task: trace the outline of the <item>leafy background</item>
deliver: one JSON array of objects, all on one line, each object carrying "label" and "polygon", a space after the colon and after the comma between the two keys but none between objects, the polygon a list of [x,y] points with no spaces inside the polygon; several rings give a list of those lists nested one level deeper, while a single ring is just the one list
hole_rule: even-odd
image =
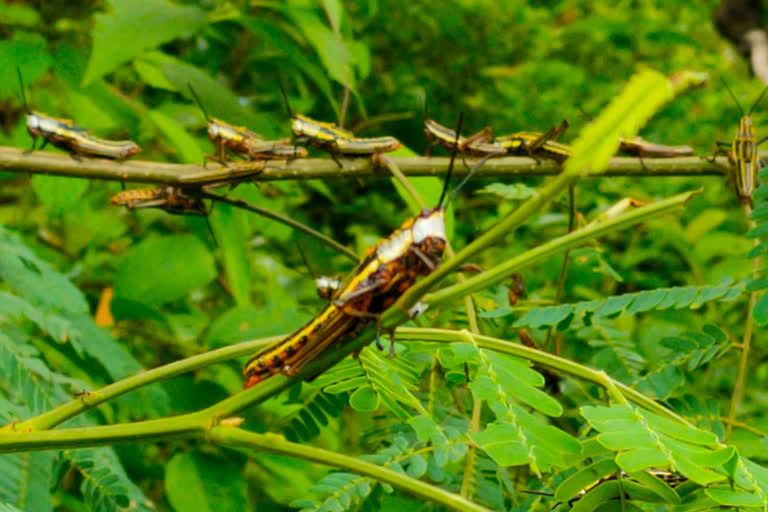
[{"label": "leafy background", "polygon": [[[209,112],[271,137],[289,135],[277,85],[282,76],[294,109],[324,120],[340,119],[361,135],[393,134],[405,143],[401,155],[424,150],[421,122],[424,96],[430,116],[451,124],[460,109],[466,112],[466,132],[492,123],[497,132],[546,128],[568,117],[575,133],[611,99],[639,66],[648,65],[668,74],[682,68],[706,69],[714,79],[708,87],[682,97],[662,110],[641,133],[650,140],[692,145],[705,156],[715,140],[731,140],[740,113],[716,78],[725,77],[743,104],[750,104],[762,89],[742,59],[714,30],[709,18],[716,2],[602,2],[550,1],[527,5],[479,0],[358,2],[179,2],[145,0],[0,2],[0,145],[29,146],[14,67],[21,66],[31,106],[52,115],[71,117],[101,136],[133,138],[142,146],[144,160],[197,163],[210,148],[202,115],[186,91],[194,83]],[[291,331],[322,306],[295,246],[298,240],[315,270],[343,274],[350,262],[281,225],[220,204],[211,218],[216,245],[204,219],[171,216],[154,210],[128,214],[107,204],[120,185],[75,179],[1,173],[0,178],[0,408],[3,423],[36,415],[84,390],[95,389],[133,373],[231,343]],[[554,306],[562,258],[553,258],[524,273],[527,296],[511,307],[504,286],[475,295],[483,333],[514,340],[522,326],[550,350],[600,370],[666,404],[704,430],[683,439],[659,426],[667,445],[695,454],[697,483],[703,484],[734,454],[694,449],[724,438],[736,370],[749,290],[762,290],[766,281],[750,281],[752,239],[735,195],[721,178],[589,179],[576,187],[577,211],[590,219],[623,196],[651,200],[702,186],[705,191],[679,216],[660,219],[573,251],[562,294],[566,306]],[[457,492],[468,470],[472,498],[492,508],[550,509],[552,501],[520,493],[520,489],[553,489],[585,461],[579,442],[588,433],[610,436],[616,420],[633,411],[603,407],[598,387],[548,374],[543,377],[523,360],[506,358],[465,343],[438,351],[426,344],[408,344],[406,354],[392,362],[369,349],[308,384],[298,385],[247,414],[247,427],[351,454],[364,454]],[[309,510],[421,508],[424,504],[362,477],[279,456],[231,451],[177,441],[0,456],[0,501],[7,510],[223,510],[302,508]],[[389,181],[282,183],[237,188],[232,194],[288,214],[361,252],[407,217],[406,204]],[[155,418],[197,410],[240,389],[240,362],[215,366],[131,393],[67,423],[71,426]],[[757,328],[743,403],[729,438],[753,473],[766,501],[768,442],[766,336]],[[499,184],[477,179],[458,206],[453,244],[460,248],[527,195],[538,180]],[[533,219],[505,247],[490,251],[477,264],[488,267],[567,231],[567,197]],[[483,431],[471,434],[479,450],[467,465],[470,395],[487,401]],[[535,463],[510,440],[519,433],[544,436]],[[427,314],[430,325],[466,327],[463,309]],[[768,301],[763,294],[754,313],[759,326],[768,322]],[[493,378],[517,391],[502,399],[492,393]],[[469,390],[462,385],[464,361],[471,361],[474,380]],[[710,493],[704,496],[726,505],[737,498]],[[436,389],[428,383],[437,372],[449,385]],[[759,107],[754,115],[758,131],[766,118]],[[757,207],[756,219],[765,223],[767,209]]]}]

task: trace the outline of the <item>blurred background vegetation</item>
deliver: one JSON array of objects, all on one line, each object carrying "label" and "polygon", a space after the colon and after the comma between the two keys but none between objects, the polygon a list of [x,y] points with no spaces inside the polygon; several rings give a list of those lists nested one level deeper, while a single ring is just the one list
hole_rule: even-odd
[{"label": "blurred background vegetation", "polygon": [[[167,0],[45,1],[0,1],[0,146],[29,147],[15,66],[21,67],[31,107],[51,115],[72,118],[104,138],[131,138],[143,147],[142,160],[197,163],[211,150],[203,115],[187,93],[187,83],[195,85],[210,115],[247,126],[268,137],[289,135],[290,128],[277,85],[282,77],[294,111],[345,124],[361,136],[394,135],[405,144],[398,154],[420,154],[426,146],[422,131],[424,99],[430,116],[450,126],[464,110],[466,133],[491,124],[497,133],[545,129],[566,117],[571,123],[566,142],[600,111],[638,67],[649,66],[668,74],[683,68],[707,71],[713,78],[708,87],[683,96],[660,112],[641,134],[653,142],[694,145],[699,155],[710,155],[715,140],[732,140],[740,113],[721,84],[724,77],[743,105],[750,105],[764,86],[750,75],[749,64],[715,29],[710,19],[719,2],[552,0],[528,3],[481,0],[343,2],[335,0],[171,2]],[[44,410],[81,390],[94,389],[138,371],[238,341],[289,332],[311,317],[322,305],[296,247],[299,240],[315,272],[344,273],[350,262],[279,224],[220,204],[211,217],[216,244],[204,219],[172,216],[160,211],[125,212],[109,206],[108,197],[121,189],[118,183],[0,173],[0,216],[7,251],[19,241],[78,289],[57,296],[49,281],[16,283],[5,274],[5,287],[58,314],[44,326],[7,318],[46,386],[41,403],[19,406],[17,381],[0,376],[8,420]],[[158,510],[231,510],[288,508],[328,471],[324,468],[280,457],[215,450],[175,441],[90,450],[74,457],[35,454],[50,471],[50,481],[32,483],[47,498],[28,510],[118,510],[130,497],[132,511],[151,500]],[[705,192],[679,218],[665,218],[573,252],[562,301],[594,300],[621,293],[682,285],[715,285],[749,275],[747,225],[733,190],[721,178],[672,178],[610,178],[582,181],[575,190],[578,212],[597,212],[625,196],[647,201],[702,186]],[[566,332],[560,341],[563,355],[606,371],[722,434],[735,374],[737,350],[693,372],[684,364],[668,365],[672,352],[658,340],[714,324],[736,340],[744,330],[746,295],[733,301],[615,318]],[[232,195],[286,213],[361,252],[408,217],[406,205],[389,180],[280,182],[236,188]],[[308,384],[293,390],[248,413],[248,428],[277,432],[345,453],[371,453],[391,443],[404,427],[383,408],[374,415],[345,408],[346,395],[328,395],[338,413],[319,428],[300,414]],[[99,423],[158,417],[196,410],[241,389],[240,361],[158,384],[97,408],[85,421]],[[516,339],[515,319],[532,306],[553,303],[562,260],[556,257],[523,274],[528,295],[507,315],[491,313],[508,306],[506,287],[476,296],[486,333]],[[766,336],[759,329],[741,418],[754,429],[734,429],[732,439],[744,455],[768,460]],[[458,204],[453,245],[459,248],[518,202],[488,180],[476,179]],[[566,197],[518,231],[513,241],[475,263],[486,267],[563,233],[569,224]],[[510,487],[525,487],[529,474],[508,472],[478,498],[494,508],[531,505]],[[562,381],[558,399],[566,406],[565,424],[593,388]],[[379,491],[368,497],[367,506],[419,508],[424,504]],[[93,460],[112,468],[121,490],[94,484]],[[432,321],[436,325],[463,325],[464,313],[447,311]],[[1,456],[0,473],[15,480],[15,456]],[[754,112],[758,135],[766,118],[760,106]],[[431,476],[450,487],[451,474]],[[532,332],[543,343],[547,329]],[[537,179],[516,182],[535,187]]]}]

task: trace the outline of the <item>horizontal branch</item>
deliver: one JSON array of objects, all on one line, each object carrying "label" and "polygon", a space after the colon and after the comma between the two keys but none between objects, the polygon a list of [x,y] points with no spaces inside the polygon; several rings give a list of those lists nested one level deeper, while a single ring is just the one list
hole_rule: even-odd
[{"label": "horizontal branch", "polygon": [[[341,159],[342,168],[329,158],[302,159],[291,161],[257,161],[233,163],[229,168],[210,163],[207,167],[194,164],[175,164],[134,160],[120,162],[106,159],[82,157],[79,161],[66,154],[42,151],[26,152],[18,148],[0,147],[0,171],[53,175],[141,183],[160,183],[191,186],[249,179],[257,181],[321,179],[326,180],[372,177],[390,177],[389,171],[376,166],[370,158]],[[662,177],[667,176],[721,176],[727,174],[729,167],[728,159],[720,156],[711,163],[701,156],[674,158],[640,158],[617,157],[612,159],[607,169],[600,176]],[[551,160],[536,161],[526,157],[504,157],[491,159],[478,171],[478,176],[505,177],[545,176],[559,174],[561,167]],[[405,176],[436,176],[445,174],[448,164],[448,157],[390,157]],[[456,175],[466,174],[470,166],[457,165]]]}]

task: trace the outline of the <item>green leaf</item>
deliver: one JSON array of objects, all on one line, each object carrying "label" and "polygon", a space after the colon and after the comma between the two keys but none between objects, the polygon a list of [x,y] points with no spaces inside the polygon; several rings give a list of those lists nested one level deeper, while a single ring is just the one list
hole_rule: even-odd
[{"label": "green leaf", "polygon": [[134,68],[142,81],[146,82],[149,86],[170,91],[176,91],[178,90],[167,78],[163,72],[158,66],[151,62],[146,60],[135,60],[133,63]]},{"label": "green leaf", "polygon": [[166,466],[165,485],[167,498],[176,512],[184,512],[193,510],[203,512],[232,512],[250,509],[247,496],[248,485],[240,468],[221,458],[195,451],[187,453],[180,453],[173,456]]},{"label": "green leaf", "polygon": [[199,30],[206,22],[204,10],[191,6],[181,6],[165,0],[110,0],[110,9],[107,13],[94,15],[94,27],[92,35],[93,45],[90,60],[82,82],[83,87],[116,69],[125,62],[142,55],[145,51],[177,38],[190,36]]},{"label": "green leaf", "polygon": [[200,148],[195,138],[191,136],[187,130],[173,119],[156,110],[151,110],[148,114],[149,118],[168,139],[176,149],[180,158],[177,159],[183,163],[198,163],[203,161],[203,152]]},{"label": "green leaf", "polygon": [[357,411],[362,412],[371,412],[376,410],[379,406],[379,395],[368,385],[359,387],[355,392],[351,394],[349,402],[351,407]]},{"label": "green leaf", "polygon": [[498,183],[491,183],[476,193],[482,193],[493,194],[508,200],[525,200],[535,196],[537,194],[536,189],[533,188],[521,183],[514,184]]},{"label": "green leaf", "polygon": [[768,324],[768,293],[763,293],[756,303],[753,312],[753,317],[758,325],[762,326]]},{"label": "green leaf", "polygon": [[663,104],[672,99],[674,92],[670,83],[664,75],[649,69],[639,71],[633,76],[623,89],[599,115],[594,122],[583,128],[573,145],[571,157],[565,163],[566,172],[590,171],[599,173],[606,166],[619,147],[619,136],[631,138],[636,135],[639,129]]},{"label": "green leaf", "polygon": [[759,495],[736,491],[725,488],[711,488],[705,490],[705,493],[720,505],[730,507],[758,507],[763,505],[763,500]]},{"label": "green leaf", "polygon": [[[12,38],[5,38],[0,41],[0,75],[6,78],[0,82],[0,99],[11,97],[15,99],[18,104],[22,103],[20,85],[16,76],[16,65],[20,68],[27,90],[27,99],[30,103],[30,107],[34,106],[35,96],[30,92],[31,85],[41,77],[50,66],[52,60],[47,48],[48,44],[45,38],[37,33],[32,33],[19,31],[14,33]],[[2,6],[3,17],[7,16],[5,10],[9,6]]]},{"label": "green leaf", "polygon": [[245,307],[251,303],[251,269],[247,246],[244,242],[249,235],[247,213],[226,203],[215,205],[209,219],[222,254],[223,264],[230,290],[239,307]]},{"label": "green leaf", "polygon": [[186,296],[192,290],[203,287],[215,278],[216,274],[213,258],[203,243],[197,238],[191,235],[172,235],[161,238],[152,235],[123,256],[118,266],[115,281],[116,297],[151,305],[157,305]]},{"label": "green leaf", "polygon": [[0,4],[0,10],[2,10],[3,16],[3,24],[13,26],[13,25],[29,27],[34,27],[39,23],[40,17],[38,11],[31,7],[22,4],[3,1]]},{"label": "green leaf", "polygon": [[350,64],[350,54],[343,40],[325,25],[317,14],[311,10],[293,7],[285,10],[287,15],[292,18],[319,56],[329,76],[340,84],[346,86],[353,92],[357,93],[355,79]]},{"label": "green leaf", "polygon": [[[244,125],[253,130],[260,133],[264,133],[272,127],[259,122],[263,117],[256,116],[250,109],[241,106],[236,95],[202,69],[162,53],[158,52],[150,52],[144,55],[144,60],[162,70],[167,80],[191,102],[194,100],[189,89],[190,83],[194,88],[209,115],[225,120],[230,123]],[[197,161],[203,160],[201,156]]]},{"label": "green leaf", "polygon": [[485,430],[478,432],[473,432],[469,434],[471,439],[478,447],[484,451],[499,465],[503,467],[525,465],[529,463],[529,455],[528,448],[520,441],[520,433],[511,425],[494,422],[488,425]]},{"label": "green leaf", "polygon": [[89,180],[76,178],[54,176],[34,175],[31,180],[34,191],[42,203],[51,209],[53,214],[59,214],[67,210],[78,202],[88,188],[89,184]]},{"label": "green leaf", "polygon": [[81,292],[65,277],[52,269],[48,264],[41,260],[21,242],[19,238],[0,226],[0,277],[7,282],[9,286],[21,296],[35,304],[56,310],[62,310],[74,313],[86,313],[90,310]]},{"label": "green leaf", "polygon": [[601,479],[615,473],[618,469],[615,462],[611,459],[604,459],[593,463],[578,471],[561,482],[555,490],[554,497],[558,502],[565,502],[569,501],[578,495],[580,491],[588,487],[592,484]]}]

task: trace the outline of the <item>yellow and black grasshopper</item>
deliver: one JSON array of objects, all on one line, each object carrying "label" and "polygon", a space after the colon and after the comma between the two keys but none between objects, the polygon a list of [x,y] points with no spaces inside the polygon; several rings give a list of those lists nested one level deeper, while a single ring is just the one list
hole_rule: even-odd
[{"label": "yellow and black grasshopper", "polygon": [[485,127],[473,135],[465,136],[457,135],[456,131],[443,125],[432,119],[426,118],[424,121],[424,132],[425,136],[430,143],[424,153],[429,156],[434,146],[438,145],[450,151],[456,150],[458,153],[476,156],[496,155],[500,156],[506,152],[506,150],[488,142],[493,138],[493,132],[490,126]]},{"label": "yellow and black grasshopper", "polygon": [[113,205],[124,206],[129,209],[148,208],[159,208],[173,214],[209,215],[208,210],[201,197],[186,192],[178,187],[170,185],[162,185],[155,188],[133,189],[125,190],[113,196],[110,200]]},{"label": "yellow and black grasshopper", "polygon": [[119,141],[112,141],[99,138],[92,135],[89,130],[75,124],[72,120],[53,117],[30,109],[27,102],[21,71],[17,67],[17,72],[20,84],[23,104],[26,114],[26,124],[27,130],[33,140],[30,151],[34,151],[38,137],[43,137],[43,142],[39,149],[41,150],[49,143],[68,152],[77,159],[81,156],[93,156],[121,160],[125,159],[140,152],[141,148],[131,140]]},{"label": "yellow and black grasshopper", "polygon": [[279,372],[292,377],[305,365],[333,343],[353,337],[369,322],[374,321],[415,283],[419,276],[428,275],[440,264],[446,244],[445,223],[445,210],[447,206],[482,163],[476,165],[447,197],[447,193],[456,154],[454,149],[441,196],[435,208],[423,210],[418,216],[407,220],[389,236],[368,249],[365,257],[336,290],[327,306],[306,325],[279,343],[255,355],[244,367],[245,389],[252,386]]},{"label": "yellow and black grasshopper", "polygon": [[752,194],[756,186],[757,176],[760,163],[758,155],[758,147],[767,140],[768,136],[762,138],[758,140],[755,135],[751,115],[754,109],[760,102],[768,90],[766,86],[760,95],[746,114],[732,91],[723,79],[723,83],[739,109],[742,115],[739,122],[739,129],[736,137],[732,143],[717,141],[715,153],[709,161],[713,161],[721,152],[726,154],[731,165],[731,175],[734,181],[736,192],[741,201],[751,205],[752,199]]},{"label": "yellow and black grasshopper", "polygon": [[297,114],[292,111],[286,94],[281,82],[280,88],[285,107],[291,119],[291,126],[292,134],[296,143],[309,145],[328,152],[339,167],[343,167],[337,158],[342,157],[351,157],[370,156],[375,154],[393,151],[401,147],[401,143],[396,138],[389,136],[370,138],[357,138],[351,132],[331,123],[317,121],[301,114]]},{"label": "yellow and black grasshopper", "polygon": [[291,145],[289,139],[281,139],[274,141],[264,140],[262,136],[244,127],[238,127],[217,118],[210,117],[193,87],[189,83],[189,89],[194,99],[206,118],[208,138],[216,145],[217,155],[205,155],[205,160],[213,160],[223,165],[227,165],[226,152],[228,150],[238,155],[246,157],[252,160],[287,160],[307,157],[307,152],[305,148]]},{"label": "yellow and black grasshopper", "polygon": [[569,125],[568,120],[563,120],[562,124],[554,126],[544,133],[523,131],[507,135],[496,137],[493,141],[493,145],[499,146],[505,150],[508,155],[528,156],[537,160],[541,157],[551,159],[561,163],[571,155],[570,146],[557,142],[557,139],[565,132]]}]

